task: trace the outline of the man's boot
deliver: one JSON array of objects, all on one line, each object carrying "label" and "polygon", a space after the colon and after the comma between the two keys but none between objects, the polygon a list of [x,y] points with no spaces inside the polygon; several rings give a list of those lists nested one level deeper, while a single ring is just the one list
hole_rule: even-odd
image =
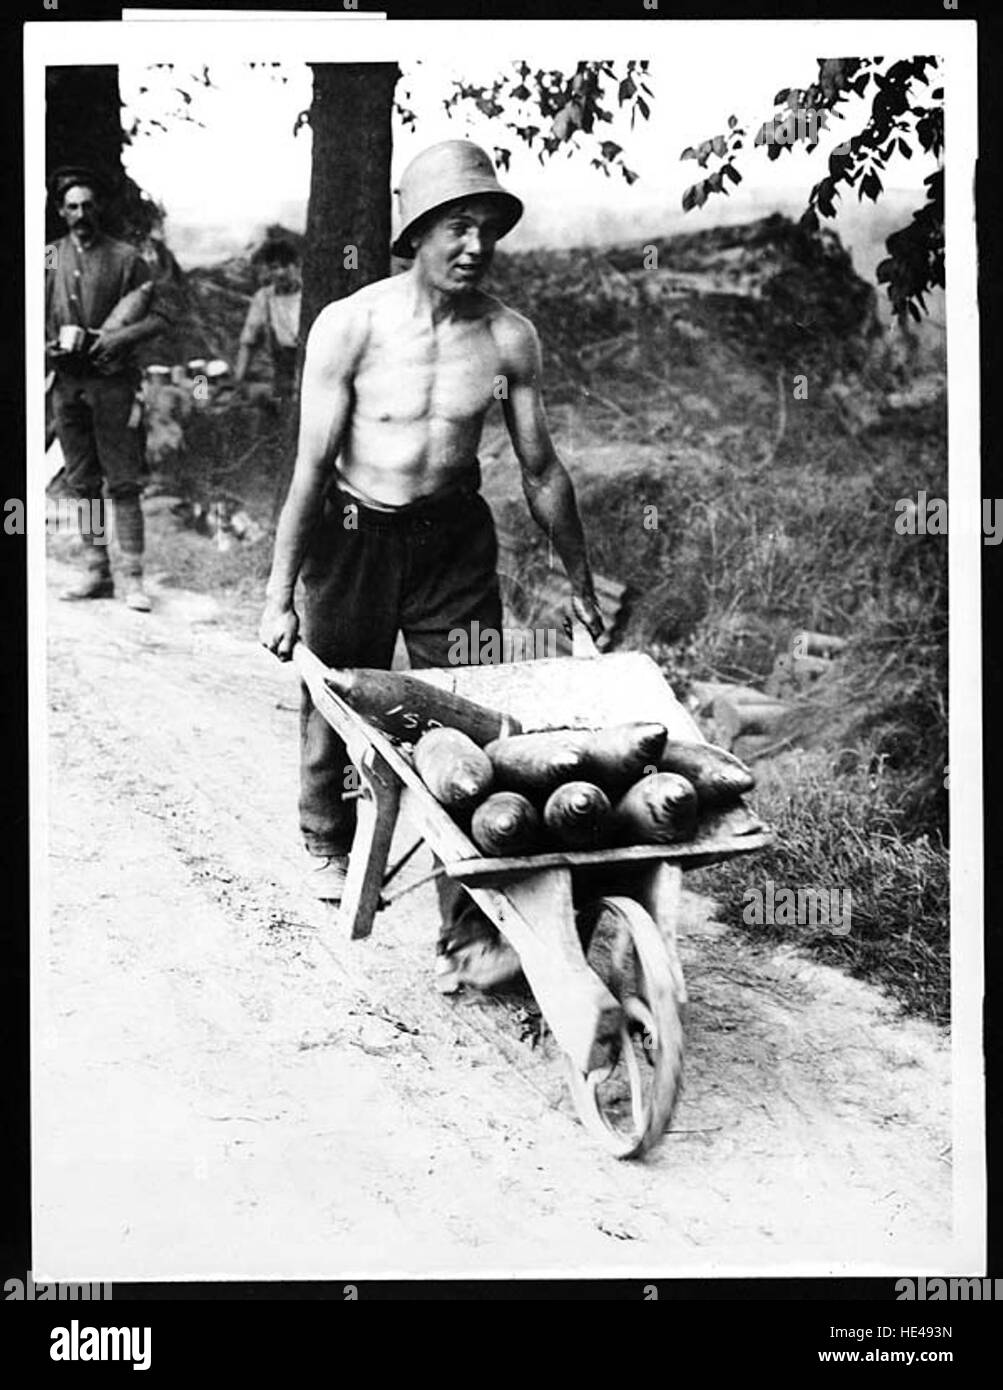
[{"label": "man's boot", "polygon": [[122,555],[123,565],[123,595],[126,605],[131,609],[138,612],[150,612],[152,607],[151,601],[143,586],[142,557],[126,553]]},{"label": "man's boot", "polygon": [[121,559],[124,599],[127,606],[137,612],[150,612],[152,605],[143,587],[144,521],[139,496],[125,496],[114,500],[114,523]]},{"label": "man's boot", "polygon": [[106,548],[92,542],[88,543],[85,536],[86,553],[85,564],[85,573],[78,583],[67,588],[59,596],[64,601],[73,601],[114,597],[114,586]]},{"label": "man's boot", "polygon": [[323,901],[336,903],[342,900],[347,880],[348,862],[348,855],[315,856],[309,855],[309,866],[304,875],[304,886],[310,895]]},{"label": "man's boot", "polygon": [[440,877],[436,882],[441,920],[435,969],[437,990],[445,994],[455,993],[464,984],[483,990],[489,990],[513,981],[522,973],[519,957],[487,916],[456,882]]}]

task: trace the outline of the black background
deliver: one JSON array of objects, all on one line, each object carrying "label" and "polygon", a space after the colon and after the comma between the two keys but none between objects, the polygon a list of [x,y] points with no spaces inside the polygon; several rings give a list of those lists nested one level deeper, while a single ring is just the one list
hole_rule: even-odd
[{"label": "black background", "polygon": [[[690,1357],[705,1374],[733,1367],[764,1375],[774,1368],[818,1366],[816,1351],[859,1343],[829,1340],[829,1326],[899,1325],[902,1321],[953,1326],[951,1341],[897,1341],[889,1346],[952,1349],[955,1368],[975,1368],[996,1309],[977,1304],[896,1302],[892,1279],[655,1280],[660,1303],[686,1301],[659,1324],[672,1340],[640,1349],[644,1371],[672,1377]],[[76,1316],[82,1323],[153,1326],[153,1373],[172,1378],[195,1363],[226,1368],[319,1370],[327,1378],[350,1372],[339,1340],[344,1328],[315,1306],[345,1301],[344,1284],[114,1284],[114,1303],[4,1303],[4,1352],[18,1344],[31,1370],[48,1368],[49,1329]],[[406,19],[632,19],[653,25],[679,19],[914,19],[979,21],[979,170],[977,187],[982,377],[982,497],[1003,497],[1000,448],[1001,175],[999,133],[1003,112],[999,20],[991,3],[966,3],[946,12],[940,0],[889,7],[865,3],[679,4],[661,0],[658,13],[644,10],[642,0],[464,3],[430,0],[365,4],[358,7]],[[28,1097],[28,879],[26,623],[26,538],[0,534],[3,611],[0,702],[7,772],[0,779],[0,893],[2,1116],[0,1127],[0,1282],[31,1270]],[[1,145],[4,233],[0,245],[0,311],[6,350],[0,384],[4,417],[3,497],[25,497],[22,22],[117,21],[121,8],[89,0],[62,0],[52,12],[37,1],[4,8],[0,90],[6,139]],[[1000,644],[993,620],[1003,580],[1003,546],[982,546],[983,675],[987,1001],[999,1000],[1000,947],[991,929],[999,917],[1001,874],[994,848],[1001,843],[995,701],[1000,695]],[[644,1281],[358,1282],[358,1301],[645,1300]],[[998,1185],[992,1182],[1000,1148],[998,1007],[985,1007],[990,1191],[987,1274],[1001,1275]],[[496,1323],[485,1329],[489,1354],[498,1346],[520,1357],[515,1376],[536,1348]],[[76,1364],[58,1375],[131,1373],[127,1366]],[[620,1373],[633,1367],[619,1343],[620,1326],[609,1323]],[[244,2],[211,8],[278,9],[278,1]],[[325,4],[296,3],[287,10],[333,11],[338,0]],[[424,1331],[423,1362],[442,1331]],[[458,1348],[453,1336],[435,1350],[453,1359]],[[585,1328],[590,1359],[598,1348],[597,1330]],[[386,1339],[376,1344],[379,1370],[386,1370]],[[264,1300],[274,1305],[265,1317],[246,1304]],[[770,42],[767,28],[751,42]],[[903,1277],[939,1271],[902,1270]]]}]

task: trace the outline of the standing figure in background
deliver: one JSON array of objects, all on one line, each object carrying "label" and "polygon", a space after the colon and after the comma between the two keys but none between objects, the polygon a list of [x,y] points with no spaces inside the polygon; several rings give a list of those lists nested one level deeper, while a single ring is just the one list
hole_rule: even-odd
[{"label": "standing figure in background", "polygon": [[241,335],[234,379],[238,385],[245,380],[254,353],[261,345],[267,345],[272,360],[274,391],[280,409],[284,409],[295,397],[297,389],[297,366],[301,296],[300,258],[297,248],[286,237],[274,237],[266,241],[252,256],[252,263],[264,282],[252,299]]},{"label": "standing figure in background", "polygon": [[[105,235],[100,224],[104,183],[92,169],[75,165],[55,171],[49,189],[68,231],[65,236],[45,249],[45,296],[47,366],[55,373],[51,391],[53,425],[65,459],[65,487],[77,501],[91,499],[90,518],[101,516],[101,495],[111,504],[111,518],[120,553],[126,604],[138,611],[150,611],[150,602],[143,588],[144,523],[140,500],[142,464],[136,395],[140,374],[133,357],[135,346],[159,332],[166,324],[146,261],[133,246]],[[80,582],[60,595],[69,600],[110,597],[115,591],[108,554],[109,526],[81,526],[86,572]]]}]

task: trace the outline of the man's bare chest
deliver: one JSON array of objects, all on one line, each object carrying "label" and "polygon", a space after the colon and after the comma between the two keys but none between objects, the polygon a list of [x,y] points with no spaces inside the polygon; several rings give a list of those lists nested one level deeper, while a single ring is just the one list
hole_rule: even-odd
[{"label": "man's bare chest", "polygon": [[482,416],[498,394],[498,384],[504,374],[500,351],[486,323],[475,323],[437,331],[412,329],[380,330],[372,333],[356,372],[355,385],[356,409],[364,416],[389,422],[423,419],[451,420],[460,423]]}]

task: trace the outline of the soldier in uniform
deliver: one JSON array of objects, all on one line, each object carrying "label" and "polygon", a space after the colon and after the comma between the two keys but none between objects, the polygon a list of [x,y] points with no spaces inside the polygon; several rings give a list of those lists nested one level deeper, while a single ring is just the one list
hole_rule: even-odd
[{"label": "soldier in uniform", "polygon": [[[111,503],[111,519],[120,554],[125,603],[137,611],[149,611],[150,602],[143,588],[144,522],[140,503],[142,462],[136,396],[140,375],[133,356],[136,345],[159,332],[167,321],[158,306],[149,265],[135,247],[106,235],[100,226],[104,183],[93,169],[75,165],[58,170],[51,179],[50,190],[68,233],[45,249],[45,294],[47,361],[54,374],[51,395],[52,423],[65,459],[64,488],[77,500],[91,500],[90,516],[101,513],[99,498]],[[108,551],[108,525],[80,528],[85,550],[85,572],[80,581],[61,595],[66,600],[108,598],[115,592]],[[61,348],[59,338],[78,340]]]}]

